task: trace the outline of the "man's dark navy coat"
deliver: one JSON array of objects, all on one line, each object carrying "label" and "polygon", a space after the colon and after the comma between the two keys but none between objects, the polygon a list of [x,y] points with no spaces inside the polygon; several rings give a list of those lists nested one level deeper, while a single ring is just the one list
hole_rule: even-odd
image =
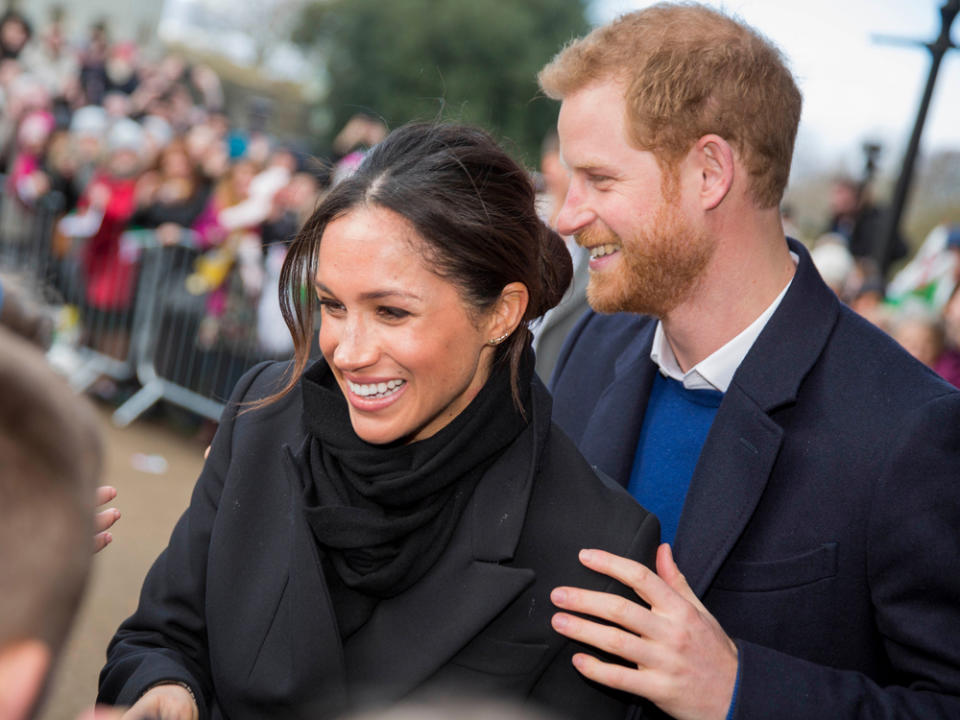
[{"label": "man's dark navy coat", "polygon": [[[736,718],[960,718],[960,394],[908,355],[888,337],[843,306],[821,280],[804,248],[790,241],[801,260],[789,291],[735,374],[701,452],[680,520],[673,554],[691,586],[737,644],[741,663]],[[655,368],[649,357],[656,320],[632,314],[602,315],[589,312],[572,332],[553,377],[554,420],[570,434],[588,460],[624,485],[628,480]]]}]

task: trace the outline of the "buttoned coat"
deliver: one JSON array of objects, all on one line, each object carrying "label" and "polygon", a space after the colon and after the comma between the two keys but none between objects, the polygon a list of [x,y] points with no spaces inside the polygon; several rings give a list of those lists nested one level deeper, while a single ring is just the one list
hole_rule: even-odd
[{"label": "buttoned coat", "polygon": [[131,705],[149,686],[162,681],[183,681],[197,694],[202,718],[321,718],[363,700],[389,701],[425,692],[454,690],[533,700],[574,718],[620,718],[628,699],[584,681],[570,663],[577,646],[551,630],[549,592],[558,584],[579,584],[626,594],[628,590],[581,566],[576,556],[582,547],[602,547],[652,564],[660,532],[656,518],[639,507],[621,488],[597,475],[550,420],[550,398],[542,384],[534,378],[532,419],[518,438],[483,474],[443,555],[421,580],[400,595],[381,600],[366,624],[345,643],[341,642],[316,544],[307,526],[292,460],[305,442],[300,389],[264,409],[237,414],[236,403],[263,397],[276,389],[285,365],[260,365],[240,380],[187,509],[145,581],[137,611],[116,632],[100,680],[100,702]]},{"label": "buttoned coat", "polygon": [[[740,674],[735,718],[960,718],[960,395],[890,339],[844,306],[822,282],[803,246],[789,241],[800,262],[788,292],[736,372],[723,399],[699,457],[679,521],[673,553],[688,582],[739,647]],[[590,312],[572,332],[553,377],[554,420],[567,431],[589,461],[624,485],[628,482],[655,368],[650,355],[656,320],[632,314],[601,315]]]}]

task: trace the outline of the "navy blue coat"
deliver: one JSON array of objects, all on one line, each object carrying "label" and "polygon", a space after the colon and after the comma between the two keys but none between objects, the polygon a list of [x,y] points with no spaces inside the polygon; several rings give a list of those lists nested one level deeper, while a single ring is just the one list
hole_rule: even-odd
[{"label": "navy blue coat", "polygon": [[[789,291],[735,374],[701,452],[679,523],[674,552],[680,571],[739,647],[740,683],[735,718],[828,718],[960,717],[960,394],[907,354],[893,340],[843,306],[821,280],[804,248],[790,241],[801,261]],[[553,376],[554,419],[572,437],[589,461],[624,485],[628,480],[655,368],[649,357],[656,320],[632,314],[601,315],[589,312],[571,333]]]}]

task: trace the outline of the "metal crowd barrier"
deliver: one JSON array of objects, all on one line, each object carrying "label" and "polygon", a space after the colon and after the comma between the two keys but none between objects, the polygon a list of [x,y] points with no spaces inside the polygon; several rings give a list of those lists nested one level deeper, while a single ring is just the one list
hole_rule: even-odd
[{"label": "metal crowd barrier", "polygon": [[[217,252],[199,253],[187,237],[180,244],[167,246],[149,245],[144,251],[138,307],[143,309],[135,329],[136,376],[142,387],[115,411],[114,422],[123,427],[162,398],[212,420],[218,420],[234,384],[245,371],[261,360],[283,356],[262,349],[257,330],[261,289],[244,287],[234,260]],[[233,263],[227,271],[221,265]]]},{"label": "metal crowd barrier", "polygon": [[113,251],[104,255],[87,240],[64,241],[55,230],[63,202],[55,197],[31,209],[14,205],[15,201],[4,193],[0,198],[0,268],[34,287],[51,307],[59,307],[59,327],[49,357],[77,391],[87,391],[101,378],[140,385],[139,389],[115,410],[112,422],[124,427],[162,399],[217,422],[234,383],[248,368],[263,359],[290,357],[284,349],[265,349],[257,324],[278,322],[279,313],[264,313],[264,307],[277,293],[263,267],[259,268],[260,285],[242,280],[238,259],[229,253],[197,250],[188,231],[176,245],[160,246],[151,231],[126,231]]}]

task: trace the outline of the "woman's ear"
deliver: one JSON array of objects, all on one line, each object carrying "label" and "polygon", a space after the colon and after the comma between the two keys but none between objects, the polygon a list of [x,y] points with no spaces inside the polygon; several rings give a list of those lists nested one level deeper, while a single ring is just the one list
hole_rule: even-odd
[{"label": "woman's ear", "polygon": [[529,294],[525,284],[518,282],[512,282],[504,286],[499,298],[496,302],[486,324],[486,330],[488,335],[487,342],[497,340],[509,335],[516,329],[523,319],[529,300]]}]

